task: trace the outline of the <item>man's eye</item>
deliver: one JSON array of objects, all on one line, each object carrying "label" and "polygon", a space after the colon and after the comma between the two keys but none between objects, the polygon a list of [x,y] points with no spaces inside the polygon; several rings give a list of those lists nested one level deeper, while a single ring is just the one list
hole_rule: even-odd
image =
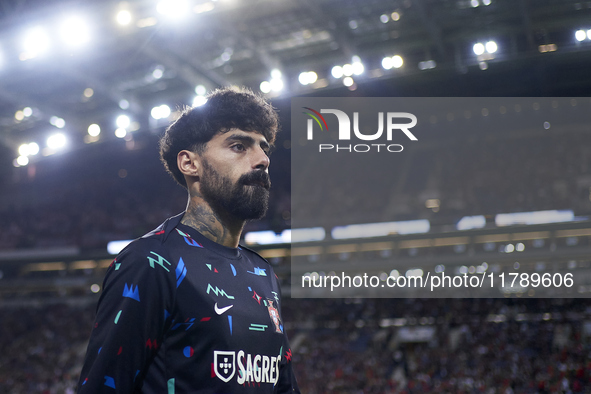
[{"label": "man's eye", "polygon": [[236,144],[232,146],[233,149],[237,151],[244,151],[245,149],[244,145],[240,144]]}]

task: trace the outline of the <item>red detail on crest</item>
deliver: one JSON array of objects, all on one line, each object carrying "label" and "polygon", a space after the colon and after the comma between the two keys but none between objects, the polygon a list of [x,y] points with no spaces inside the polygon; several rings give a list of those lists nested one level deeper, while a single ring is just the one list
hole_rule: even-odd
[{"label": "red detail on crest", "polygon": [[211,363],[211,376],[212,378],[216,377],[214,366],[214,363]]},{"label": "red detail on crest", "polygon": [[215,268],[214,267],[214,272],[217,273],[218,273],[217,269]]},{"label": "red detail on crest", "polygon": [[212,318],[210,317],[205,317],[200,320],[201,321],[208,321]]},{"label": "red detail on crest", "polygon": [[155,233],[155,235],[160,235],[165,233],[165,231],[163,230],[160,231]]},{"label": "red detail on crest", "polygon": [[94,326],[94,328],[98,327],[98,322],[96,322]]},{"label": "red detail on crest", "polygon": [[117,355],[120,355],[122,352],[122,346],[121,346],[118,351]]},{"label": "red detail on crest", "polygon": [[288,349],[286,352],[286,358],[288,362],[290,362],[292,357],[292,354],[291,349]]}]

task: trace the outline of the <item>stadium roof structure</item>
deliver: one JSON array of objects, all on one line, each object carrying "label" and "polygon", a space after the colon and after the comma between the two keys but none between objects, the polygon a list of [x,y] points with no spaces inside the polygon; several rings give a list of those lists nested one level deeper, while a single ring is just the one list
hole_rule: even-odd
[{"label": "stadium roof structure", "polygon": [[[196,96],[222,85],[243,85],[268,92],[269,97],[356,95],[420,96],[425,95],[587,95],[591,80],[588,70],[591,40],[591,3],[577,0],[171,0],[92,1],[36,0],[5,0],[0,3],[0,142],[17,156],[20,145],[36,141],[43,154],[47,136],[59,130],[80,144],[115,137],[114,130],[124,128],[126,132],[158,130],[166,123],[150,115],[153,108],[165,105],[172,109],[192,103]],[[101,136],[87,136],[90,124],[100,125]],[[119,115],[129,116],[116,125]]]}]

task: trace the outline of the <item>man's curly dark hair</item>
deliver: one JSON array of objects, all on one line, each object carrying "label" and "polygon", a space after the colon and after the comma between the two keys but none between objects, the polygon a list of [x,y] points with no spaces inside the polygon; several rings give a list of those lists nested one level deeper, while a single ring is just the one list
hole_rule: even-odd
[{"label": "man's curly dark hair", "polygon": [[207,96],[207,102],[199,107],[188,107],[184,109],[179,117],[169,126],[160,140],[160,158],[166,169],[181,186],[187,187],[185,179],[177,165],[177,155],[182,150],[188,150],[201,153],[205,150],[207,142],[213,138],[217,133],[225,133],[232,129],[261,133],[272,147],[279,128],[279,122],[277,113],[270,103],[247,88],[239,88],[229,87],[215,90]]}]

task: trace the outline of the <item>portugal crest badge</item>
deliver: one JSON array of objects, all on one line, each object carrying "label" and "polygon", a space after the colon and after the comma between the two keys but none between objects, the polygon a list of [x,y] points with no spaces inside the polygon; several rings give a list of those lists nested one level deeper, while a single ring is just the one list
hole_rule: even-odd
[{"label": "portugal crest badge", "polygon": [[278,309],[274,307],[273,300],[271,300],[267,299],[267,306],[269,313],[271,319],[275,326],[275,328],[277,333],[283,333],[283,326],[281,322]]}]

